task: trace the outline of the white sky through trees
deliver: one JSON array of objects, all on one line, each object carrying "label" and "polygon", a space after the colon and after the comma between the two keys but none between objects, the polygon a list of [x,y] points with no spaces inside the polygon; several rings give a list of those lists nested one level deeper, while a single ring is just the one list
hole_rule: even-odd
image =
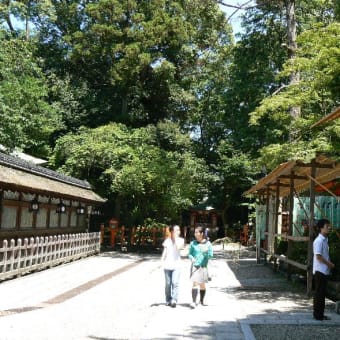
[{"label": "white sky through trees", "polygon": [[241,23],[241,16],[244,12],[244,10],[240,9],[238,11],[236,7],[251,6],[255,5],[255,0],[251,1],[247,0],[222,0],[223,3],[227,5],[235,6],[235,8],[226,6],[220,4],[220,7],[222,11],[226,13],[227,20],[230,16],[230,23],[232,26],[234,35],[238,33],[242,32]]}]

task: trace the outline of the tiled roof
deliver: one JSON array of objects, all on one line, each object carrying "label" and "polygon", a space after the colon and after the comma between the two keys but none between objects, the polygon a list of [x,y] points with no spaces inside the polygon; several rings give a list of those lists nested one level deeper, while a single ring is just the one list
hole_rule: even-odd
[{"label": "tiled roof", "polygon": [[84,188],[91,189],[90,184],[86,181],[78,179],[73,177],[67,176],[47,168],[42,167],[30,162],[24,160],[17,157],[11,156],[0,152],[0,164],[16,169],[22,170],[23,171],[52,179],[58,181],[70,184]]},{"label": "tiled roof", "polygon": [[105,199],[104,199],[91,190],[90,184],[86,181],[81,180],[68,176],[56,172],[19,159],[15,157],[0,153],[0,185],[9,188],[15,188],[28,192],[50,195],[57,197],[63,197],[71,199],[79,199],[90,202],[105,202]]}]

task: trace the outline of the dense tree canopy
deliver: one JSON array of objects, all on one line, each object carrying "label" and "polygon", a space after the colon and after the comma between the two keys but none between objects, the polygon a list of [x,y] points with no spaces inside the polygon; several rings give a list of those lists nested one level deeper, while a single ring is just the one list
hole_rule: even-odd
[{"label": "dense tree canopy", "polygon": [[169,220],[178,221],[182,210],[196,203],[200,197],[207,194],[207,185],[215,179],[209,172],[203,160],[196,157],[190,152],[190,140],[187,134],[180,133],[178,125],[170,122],[160,122],[156,126],[150,125],[144,128],[130,129],[124,125],[115,123],[94,129],[81,128],[78,133],[66,135],[58,140],[55,150],[54,164],[67,173],[83,178],[88,178],[101,194],[114,200],[122,208],[121,220],[126,223],[142,223],[145,216],[153,218],[166,222],[165,217]]},{"label": "dense tree canopy", "polygon": [[228,5],[228,1],[205,0],[142,0],[72,0],[16,1],[0,2],[0,143],[9,148],[17,147],[36,156],[49,157],[51,167],[90,182],[94,189],[110,200],[106,208],[107,216],[124,216],[128,224],[142,223],[148,217],[163,221],[179,221],[182,210],[206,197],[215,206],[224,212],[224,224],[239,221],[236,207],[245,202],[242,194],[261,174],[290,159],[298,158],[309,159],[317,152],[326,152],[333,157],[339,157],[339,123],[335,121],[321,128],[311,129],[311,125],[340,104],[340,86],[339,3],[334,0],[245,1],[234,8],[246,8],[242,22],[243,30],[234,41],[231,28],[218,4]]},{"label": "dense tree canopy", "polygon": [[[133,0],[127,1],[113,0],[109,1],[72,1],[66,2],[52,1],[57,18],[43,18],[38,24],[41,29],[39,33],[42,54],[48,59],[52,57],[51,62],[46,65],[61,74],[69,73],[73,81],[85,83],[93,94],[94,101],[88,103],[88,110],[91,114],[92,126],[97,126],[114,121],[137,127],[155,123],[165,118],[185,122],[195,99],[193,88],[196,78],[212,60],[219,49],[225,48],[230,41],[231,30],[214,1],[137,1]],[[56,57],[60,60],[61,64],[56,63]]]}]

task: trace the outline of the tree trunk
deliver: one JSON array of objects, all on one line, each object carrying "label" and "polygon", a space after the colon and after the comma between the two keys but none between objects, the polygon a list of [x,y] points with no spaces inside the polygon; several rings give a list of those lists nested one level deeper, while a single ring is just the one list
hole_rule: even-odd
[{"label": "tree trunk", "polygon": [[[295,12],[295,6],[296,0],[286,0],[286,8],[287,26],[287,30],[288,48],[289,58],[291,61],[295,59],[296,55],[297,46],[296,39],[296,32],[297,26]],[[291,72],[289,80],[289,85],[294,85],[300,81],[300,76],[299,72]],[[291,107],[289,111],[291,116],[295,119],[300,116],[301,110],[299,106]],[[291,133],[291,138],[294,137],[294,132]]]},{"label": "tree trunk", "polygon": [[25,31],[26,41],[30,40],[29,39],[30,33],[30,28],[29,24],[30,16],[31,2],[29,1],[27,5],[25,21]]}]

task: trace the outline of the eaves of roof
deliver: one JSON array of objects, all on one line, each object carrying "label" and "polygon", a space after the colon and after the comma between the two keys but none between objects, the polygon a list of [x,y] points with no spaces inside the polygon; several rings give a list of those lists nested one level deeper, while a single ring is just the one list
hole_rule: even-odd
[{"label": "eaves of roof", "polygon": [[335,109],[335,110],[324,117],[315,123],[311,126],[312,128],[323,124],[330,121],[340,118],[340,106]]},{"label": "eaves of roof", "polygon": [[[253,194],[254,195],[265,195],[272,193],[278,189],[280,197],[287,197],[290,193],[290,189],[291,177],[294,176],[293,188],[298,192],[302,192],[309,189],[311,180],[310,178],[311,174],[311,164],[297,160],[295,161],[291,161],[281,164],[265,177],[260,180],[257,184],[252,187],[243,194],[245,196]],[[328,158],[322,154],[315,158],[316,169],[315,182],[323,184],[329,181],[340,177],[340,163]]]},{"label": "eaves of roof", "polygon": [[36,175],[34,174],[0,165],[0,186],[6,189],[40,194],[43,195],[52,195],[55,197],[73,199],[89,202],[98,203],[102,203],[107,201],[91,190],[79,187]]},{"label": "eaves of roof", "polygon": [[90,184],[86,181],[81,180],[47,169],[2,153],[0,153],[0,186],[5,189],[12,190],[16,190],[24,192],[33,193],[61,198],[79,200],[91,203],[102,203],[107,200],[92,191]]}]

